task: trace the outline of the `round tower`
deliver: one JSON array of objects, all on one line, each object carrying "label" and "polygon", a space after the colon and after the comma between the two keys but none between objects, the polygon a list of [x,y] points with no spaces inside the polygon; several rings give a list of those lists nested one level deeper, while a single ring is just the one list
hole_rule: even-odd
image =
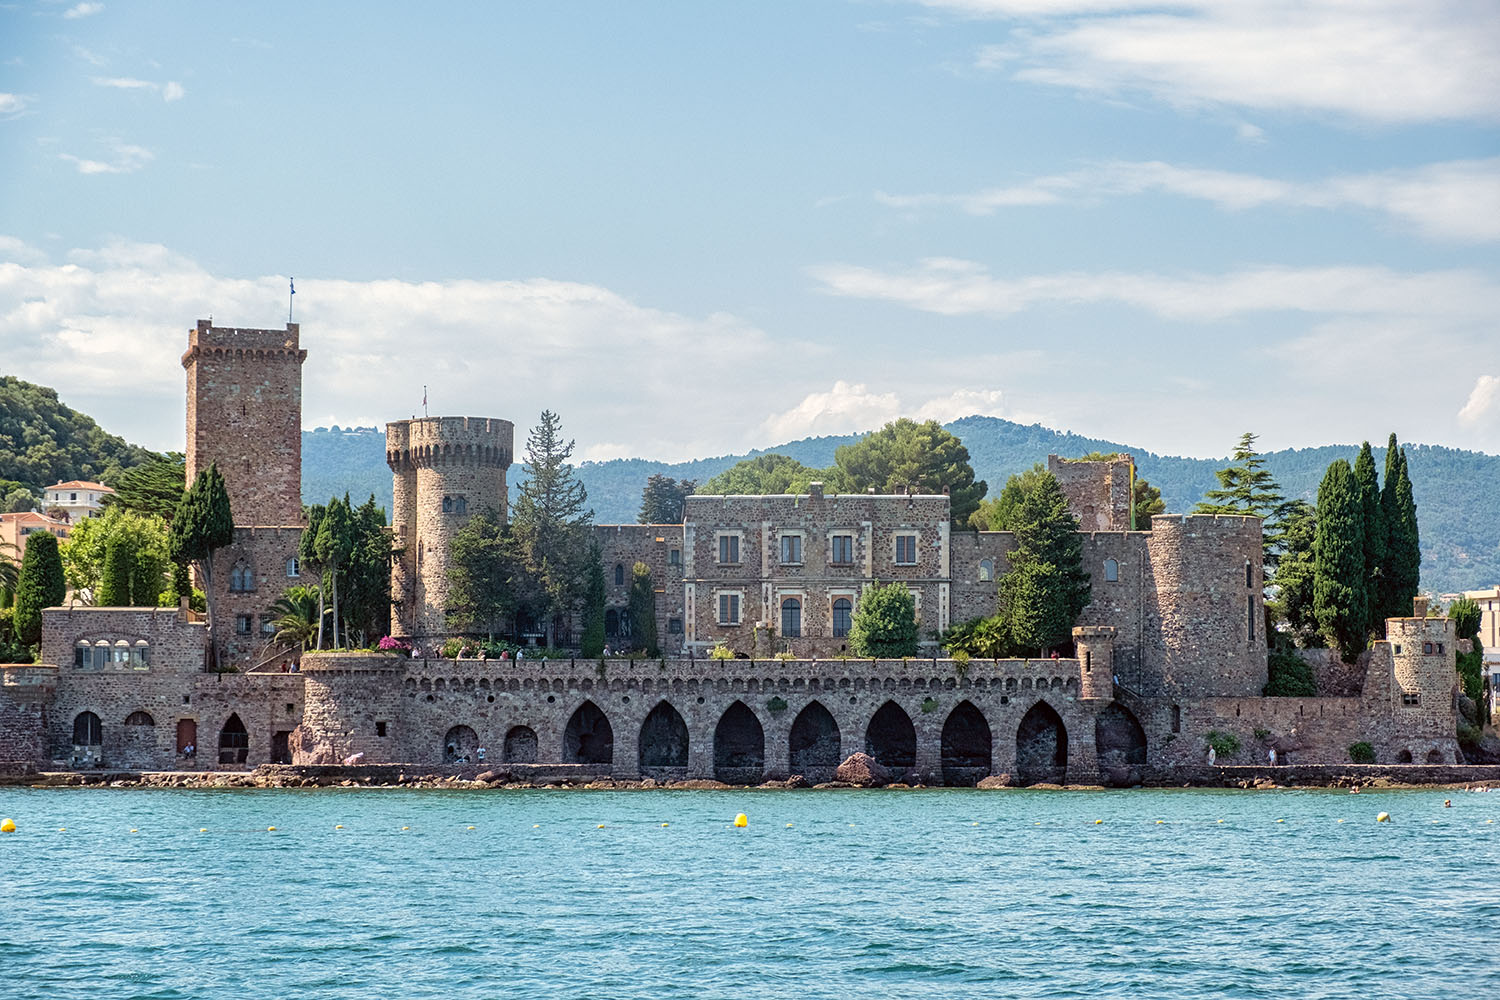
[{"label": "round tower", "polygon": [[396,605],[393,621],[393,635],[422,639],[449,634],[444,615],[448,589],[449,548],[453,534],[473,516],[488,507],[494,509],[503,524],[508,513],[506,472],[513,459],[513,423],[495,418],[437,417],[394,422],[387,424],[387,461],[393,473],[393,529],[400,554],[392,567],[392,595]]},{"label": "round tower", "polygon": [[1414,617],[1386,619],[1386,631],[1393,667],[1392,714],[1401,721],[1403,732],[1416,736],[1453,738],[1456,726],[1454,690],[1457,682],[1455,665],[1456,631],[1450,618],[1425,618],[1426,600],[1418,597]]},{"label": "round tower", "polygon": [[1143,656],[1141,671],[1145,696],[1243,697],[1260,695],[1267,680],[1267,650],[1264,621],[1261,518],[1250,516],[1205,515],[1156,515],[1147,539],[1148,583],[1142,596]]},{"label": "round tower", "polygon": [[1073,628],[1072,633],[1081,672],[1080,699],[1110,701],[1114,696],[1113,673],[1113,652],[1116,630],[1113,626],[1080,626]]}]

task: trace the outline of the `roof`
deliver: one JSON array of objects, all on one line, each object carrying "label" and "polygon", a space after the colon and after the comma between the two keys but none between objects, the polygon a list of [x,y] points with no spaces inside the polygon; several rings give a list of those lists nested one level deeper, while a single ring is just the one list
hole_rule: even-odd
[{"label": "roof", "polygon": [[22,523],[40,523],[47,526],[68,527],[68,522],[60,519],[54,519],[33,511],[16,512],[0,514],[0,521]]},{"label": "roof", "polygon": [[88,481],[66,481],[44,488],[48,490],[74,490],[78,489],[100,491],[114,493],[113,489],[100,483]]}]

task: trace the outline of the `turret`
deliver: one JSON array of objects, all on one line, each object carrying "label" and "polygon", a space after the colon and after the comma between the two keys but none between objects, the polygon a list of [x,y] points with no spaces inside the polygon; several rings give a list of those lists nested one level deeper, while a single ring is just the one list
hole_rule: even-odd
[{"label": "turret", "polygon": [[1116,629],[1111,626],[1082,626],[1073,628],[1072,633],[1081,672],[1080,699],[1108,701],[1113,699],[1113,660]]}]

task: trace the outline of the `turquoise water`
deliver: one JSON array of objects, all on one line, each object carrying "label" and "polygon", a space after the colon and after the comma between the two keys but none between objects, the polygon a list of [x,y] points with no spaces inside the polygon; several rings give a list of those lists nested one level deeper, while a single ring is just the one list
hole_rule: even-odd
[{"label": "turquoise water", "polygon": [[[15,818],[19,832],[0,836],[0,997],[334,997],[577,996],[634,998],[1227,996],[1232,997],[1488,997],[1500,995],[1500,792],[1155,791],[447,792],[406,790],[196,791],[0,789],[0,815]],[[740,810],[751,818],[745,830],[729,825]]]}]

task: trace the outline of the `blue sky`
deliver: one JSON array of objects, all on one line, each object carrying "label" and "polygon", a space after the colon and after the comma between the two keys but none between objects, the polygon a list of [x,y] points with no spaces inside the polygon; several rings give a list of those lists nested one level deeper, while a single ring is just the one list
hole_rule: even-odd
[{"label": "blue sky", "polygon": [[182,347],[196,318],[245,327],[284,324],[289,275],[306,348],[304,423],[377,424],[418,413],[424,384],[434,413],[502,416],[529,427],[543,406],[559,411],[583,458],[684,458],[874,427],[898,415],[947,419],[980,412],[1129,442],[1167,454],[1224,455],[1245,428],[1267,449],[1386,436],[1500,452],[1500,8],[1489,2],[1127,2],[1123,0],[860,0],[788,3],[240,4],[71,2],[0,5],[0,344],[7,372],[50,385],[109,429],[154,448],[182,447]]}]

